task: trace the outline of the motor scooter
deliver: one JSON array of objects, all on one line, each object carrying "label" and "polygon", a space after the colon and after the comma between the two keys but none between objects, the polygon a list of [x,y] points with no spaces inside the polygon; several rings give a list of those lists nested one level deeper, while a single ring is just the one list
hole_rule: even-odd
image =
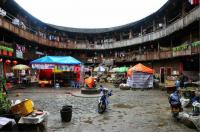
[{"label": "motor scooter", "polygon": [[108,90],[103,90],[105,89],[102,90],[101,88],[101,91],[102,95],[100,97],[98,101],[98,113],[102,114],[103,113],[105,112],[108,106],[109,101],[108,103],[108,97],[112,95],[112,90],[108,92]]}]

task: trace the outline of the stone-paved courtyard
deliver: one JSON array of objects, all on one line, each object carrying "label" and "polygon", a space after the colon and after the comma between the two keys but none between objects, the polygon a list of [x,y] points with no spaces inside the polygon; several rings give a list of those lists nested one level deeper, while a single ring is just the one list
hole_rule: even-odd
[{"label": "stone-paved courtyard", "polygon": [[[171,117],[170,108],[168,102],[168,95],[166,91],[156,90],[143,90],[145,91],[137,90],[121,90],[118,88],[113,88],[112,85],[107,85],[108,88],[113,90],[113,96],[110,97],[110,104],[108,110],[103,114],[98,114],[97,109],[97,104],[98,98],[94,98],[75,97],[68,93],[72,92],[76,92],[79,90],[70,90],[66,88],[57,89],[49,88],[34,88],[15,90],[10,93],[8,97],[12,100],[29,98],[34,101],[34,104],[37,109],[47,110],[50,113],[48,117],[47,128],[47,132],[161,132],[169,132],[173,131],[180,132],[191,132],[196,131],[187,127],[180,123],[175,122]],[[60,111],[63,105],[72,105],[73,109],[71,122],[67,123],[61,122]]]}]

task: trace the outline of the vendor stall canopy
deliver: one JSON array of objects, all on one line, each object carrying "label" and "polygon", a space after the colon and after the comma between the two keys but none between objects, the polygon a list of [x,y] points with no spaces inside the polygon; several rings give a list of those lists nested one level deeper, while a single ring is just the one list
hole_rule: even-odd
[{"label": "vendor stall canopy", "polygon": [[148,67],[147,67],[140,63],[138,63],[138,64],[130,68],[129,68],[127,72],[128,76],[130,76],[134,73],[133,72],[137,71],[138,72],[142,72],[152,74],[154,73],[154,70]]},{"label": "vendor stall canopy", "polygon": [[82,63],[78,60],[70,56],[44,56],[44,57],[37,59],[33,61],[31,61],[31,64],[62,64],[60,65],[64,64],[73,65],[78,65]]}]

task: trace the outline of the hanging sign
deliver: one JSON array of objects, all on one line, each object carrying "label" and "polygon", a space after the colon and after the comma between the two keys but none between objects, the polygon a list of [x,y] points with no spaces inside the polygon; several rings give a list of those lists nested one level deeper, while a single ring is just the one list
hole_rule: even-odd
[{"label": "hanging sign", "polygon": [[54,69],[55,65],[56,64],[32,64],[32,69]]},{"label": "hanging sign", "polygon": [[25,52],[25,46],[23,46],[16,44],[16,57],[19,58],[23,59],[23,55]]},{"label": "hanging sign", "polygon": [[67,71],[74,71],[74,66],[72,65],[58,65],[57,68],[58,70]]},{"label": "hanging sign", "polygon": [[74,66],[74,71],[76,72],[80,72],[80,66]]}]

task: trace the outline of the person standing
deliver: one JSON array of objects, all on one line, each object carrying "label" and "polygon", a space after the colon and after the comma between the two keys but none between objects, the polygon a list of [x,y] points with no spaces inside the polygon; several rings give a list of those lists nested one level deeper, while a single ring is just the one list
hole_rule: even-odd
[{"label": "person standing", "polygon": [[184,86],[184,77],[183,73],[180,73],[179,81],[180,83],[180,87],[183,88]]}]

